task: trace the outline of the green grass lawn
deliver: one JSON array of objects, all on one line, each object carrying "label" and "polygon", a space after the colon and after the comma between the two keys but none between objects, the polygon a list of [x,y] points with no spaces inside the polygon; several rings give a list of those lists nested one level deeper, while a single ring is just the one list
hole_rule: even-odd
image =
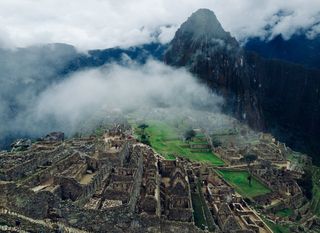
[{"label": "green grass lawn", "polygon": [[280,210],[275,213],[275,215],[283,218],[285,217],[289,217],[293,215],[293,210],[288,208],[287,208]]},{"label": "green grass lawn", "polygon": [[249,174],[247,171],[236,171],[220,170],[219,173],[223,176],[225,180],[231,184],[236,190],[239,194],[245,197],[251,198],[269,193],[272,191],[263,184],[253,177],[252,180],[252,185],[250,186],[247,178]]},{"label": "green grass lawn", "polygon": [[[149,136],[149,140],[151,145],[158,153],[162,154],[165,158],[170,159],[174,159],[176,155],[182,156],[194,161],[205,162],[209,163],[216,166],[221,166],[225,163],[218,157],[214,154],[210,152],[192,152],[181,139],[181,132],[179,133],[177,129],[173,127],[166,123],[158,121],[149,121],[147,123],[149,127],[145,129],[145,133]],[[195,140],[203,143],[203,136],[198,134]],[[135,129],[137,134],[141,133],[140,129]]]}]

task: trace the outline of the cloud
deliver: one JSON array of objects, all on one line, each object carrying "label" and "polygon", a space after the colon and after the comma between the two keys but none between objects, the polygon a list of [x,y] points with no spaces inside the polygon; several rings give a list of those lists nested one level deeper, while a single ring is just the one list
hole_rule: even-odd
[{"label": "cloud", "polygon": [[[29,96],[28,101],[19,98],[14,100],[20,107],[10,119],[0,116],[2,121],[7,121],[11,123],[0,127],[0,135],[9,135],[18,132],[22,135],[33,136],[40,136],[52,131],[61,130],[70,135],[83,129],[92,130],[94,126],[111,115],[117,116],[117,113],[129,112],[133,111],[143,117],[147,116],[158,109],[166,111],[168,115],[173,115],[183,111],[204,110],[219,113],[220,107],[223,103],[223,99],[212,93],[205,85],[198,83],[197,79],[184,69],[175,69],[157,61],[149,60],[145,65],[140,65],[128,60],[126,65],[109,64],[103,67],[77,72],[59,81],[49,85],[39,93],[35,93],[35,88],[29,89],[23,96]],[[12,101],[3,101],[1,106],[9,106]],[[9,91],[16,94],[15,87]]]},{"label": "cloud", "polygon": [[[76,52],[71,46],[59,45],[55,45],[51,44],[43,47],[39,46],[30,47],[25,49],[17,49],[13,51],[0,49],[0,121],[2,122],[0,125],[0,147],[3,142],[2,139],[8,136],[13,136],[17,134],[26,132],[22,123],[24,115],[27,111],[31,110],[39,94],[50,86],[62,80],[64,78],[59,75],[65,68],[66,64],[77,56]],[[29,133],[37,126],[35,124],[30,126]]]},{"label": "cloud", "polygon": [[[180,1],[164,0],[141,0],[137,1],[127,0],[67,0],[44,0],[40,1],[26,0],[0,0],[0,26],[1,30],[0,47],[23,47],[36,44],[58,42],[71,44],[82,50],[120,46],[125,47],[149,42],[154,40],[154,31],[160,31],[160,41],[167,42],[173,37],[174,32],[183,21],[193,12],[200,8],[208,8],[214,11],[224,27],[240,40],[253,36],[267,37],[271,34],[265,28],[272,28],[271,36],[280,32],[288,38],[298,30],[311,27],[320,21],[318,0],[289,0],[270,0],[264,1],[238,0],[235,4],[234,0],[184,0]],[[292,12],[292,14],[281,16],[278,12]]]},{"label": "cloud", "polygon": [[213,111],[219,111],[219,106],[223,103],[222,98],[211,93],[207,87],[198,83],[194,77],[184,69],[175,69],[158,62],[151,60],[144,65],[131,64],[127,67],[114,64],[107,65],[106,67],[76,73],[64,81],[56,85],[52,86],[41,94],[35,106],[35,118],[38,122],[48,118],[52,118],[59,123],[76,126],[81,122],[86,121],[94,113],[105,113],[115,111],[125,112],[132,109],[136,112],[148,109],[150,111],[157,108],[176,109],[191,109],[204,108]]}]

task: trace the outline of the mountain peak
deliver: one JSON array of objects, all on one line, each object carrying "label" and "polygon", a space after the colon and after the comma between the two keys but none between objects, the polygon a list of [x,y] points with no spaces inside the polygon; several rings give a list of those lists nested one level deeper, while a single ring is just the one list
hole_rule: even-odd
[{"label": "mountain peak", "polygon": [[219,54],[223,54],[234,57],[239,55],[241,49],[236,39],[223,29],[215,14],[210,9],[199,9],[190,16],[180,27],[177,31],[166,52],[164,58],[166,63],[179,66],[187,64],[192,67],[192,63],[201,57],[211,60],[212,59]]},{"label": "mountain peak", "polygon": [[192,34],[193,38],[201,38],[204,36],[211,38],[220,39],[226,39],[230,37],[230,34],[223,29],[220,23],[214,13],[214,12],[208,9],[199,9],[190,16],[186,22],[182,24],[179,30],[183,33],[185,33]]}]

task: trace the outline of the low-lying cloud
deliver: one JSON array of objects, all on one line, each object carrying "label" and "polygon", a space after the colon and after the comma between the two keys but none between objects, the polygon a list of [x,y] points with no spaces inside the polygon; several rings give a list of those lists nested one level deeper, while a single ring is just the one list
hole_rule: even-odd
[{"label": "low-lying cloud", "polygon": [[59,130],[66,132],[69,135],[81,130],[88,122],[93,126],[95,121],[98,123],[110,115],[134,111],[143,117],[156,109],[166,109],[169,115],[176,114],[176,112],[187,110],[204,110],[212,112],[220,112],[220,107],[223,103],[223,99],[212,93],[205,85],[201,84],[188,72],[184,69],[176,69],[159,62],[152,60],[143,65],[135,63],[129,60],[126,65],[110,64],[103,67],[78,72],[66,77],[61,81],[51,85],[38,94],[30,93],[33,98],[26,102],[15,100],[23,106],[16,112],[15,116],[7,120],[8,124],[1,125],[0,130],[2,135],[18,132],[22,135],[37,137],[49,132]]},{"label": "low-lying cloud", "polygon": [[319,33],[320,13],[319,0],[268,0],[264,1],[242,0],[214,0],[185,0],[181,1],[163,0],[152,1],[148,0],[133,1],[129,0],[102,0],[44,0],[40,1],[26,0],[0,0],[0,47],[23,47],[43,43],[54,43],[58,42],[71,44],[82,50],[108,48],[118,46],[126,47],[146,43],[155,40],[156,34],[161,42],[165,43],[170,41],[178,27],[195,11],[200,8],[207,8],[213,10],[225,29],[229,31],[239,40],[244,40],[249,37],[257,36],[263,38],[270,38],[281,33],[286,38],[297,32],[305,31],[308,35],[313,36]]},{"label": "low-lying cloud", "polygon": [[107,112],[114,111],[119,111],[124,112],[128,110],[133,110],[161,108],[185,108],[189,109],[198,108],[203,108],[218,112],[218,105],[222,103],[222,99],[211,93],[207,87],[197,82],[195,78],[184,69],[175,69],[158,62],[150,60],[145,65],[131,64],[127,66],[122,66],[115,64],[110,64],[102,68],[88,70],[74,74],[63,82],[51,87],[40,95],[35,112],[37,117],[43,118],[47,116],[52,117],[59,122],[66,122],[70,125],[76,124],[89,118],[94,113],[103,111]]}]

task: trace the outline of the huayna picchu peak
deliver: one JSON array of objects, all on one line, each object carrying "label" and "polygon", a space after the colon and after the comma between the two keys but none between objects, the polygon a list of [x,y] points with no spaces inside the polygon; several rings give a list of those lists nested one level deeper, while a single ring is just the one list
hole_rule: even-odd
[{"label": "huayna picchu peak", "polygon": [[177,32],[177,34],[180,34],[188,36],[188,33],[194,40],[201,39],[209,39],[207,40],[216,39],[226,40],[231,37],[229,33],[224,30],[214,13],[214,12],[208,9],[199,9],[190,16],[187,20],[187,21],[182,24],[180,28]]},{"label": "huayna picchu peak", "polygon": [[172,41],[170,42],[169,47],[165,55],[165,59],[166,63],[179,66],[180,65],[190,64],[199,57],[203,57],[205,59],[210,59],[211,56],[216,53],[227,53],[233,54],[238,52],[240,48],[236,39],[231,36],[230,33],[224,30],[213,12],[207,9],[200,9],[191,15],[180,27],[177,31]]}]

